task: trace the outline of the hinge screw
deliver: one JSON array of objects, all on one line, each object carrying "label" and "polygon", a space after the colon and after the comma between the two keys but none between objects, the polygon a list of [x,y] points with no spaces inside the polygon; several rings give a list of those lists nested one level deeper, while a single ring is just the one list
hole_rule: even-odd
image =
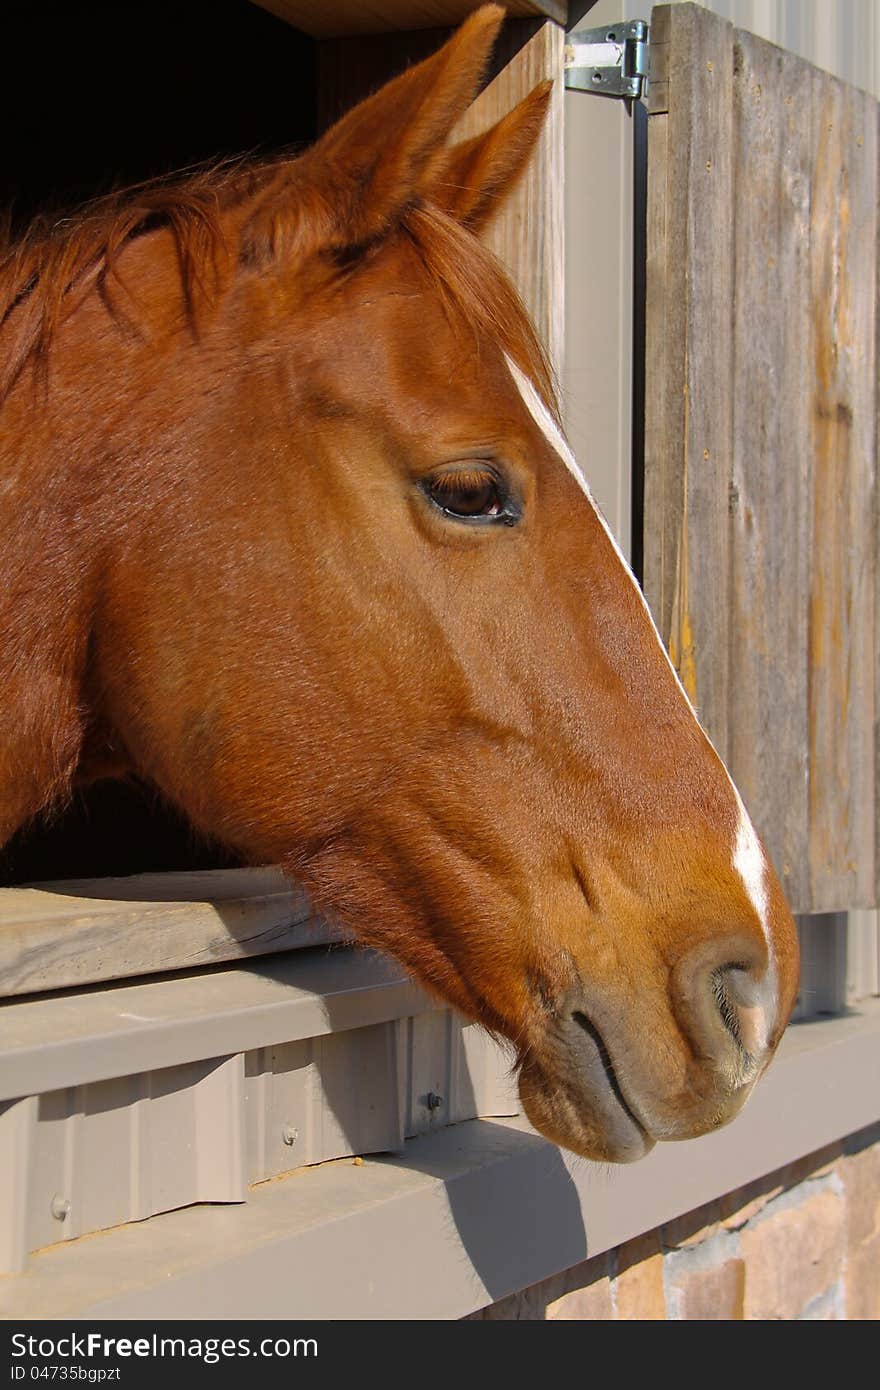
[{"label": "hinge screw", "polygon": [[285,1124],[282,1130],[282,1139],[285,1145],[293,1147],[298,1137],[298,1129],[290,1124]]},{"label": "hinge screw", "polygon": [[426,1107],[429,1111],[433,1111],[441,1107],[443,1103],[443,1097],[432,1091],[427,1093],[425,1100]]},{"label": "hinge screw", "polygon": [[70,1200],[59,1194],[55,1194],[52,1199],[51,1204],[51,1213],[54,1218],[59,1221],[64,1221],[69,1214],[71,1206]]}]

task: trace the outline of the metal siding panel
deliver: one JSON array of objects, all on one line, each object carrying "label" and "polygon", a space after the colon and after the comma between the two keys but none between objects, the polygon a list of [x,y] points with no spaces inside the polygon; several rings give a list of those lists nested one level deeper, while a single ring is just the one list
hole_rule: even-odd
[{"label": "metal siding panel", "polygon": [[403,1107],[401,1026],[394,1022],[261,1050],[248,1056],[245,1071],[246,1140],[248,1181],[256,1183],[300,1167],[346,1156],[396,1150],[403,1141]]},{"label": "metal siding panel", "polygon": [[880,1043],[880,1005],[870,1004],[858,1015],[791,1029],[782,1042],[778,1058],[735,1123],[701,1139],[659,1146],[641,1163],[613,1167],[587,1163],[536,1136],[525,1121],[476,1121],[410,1142],[405,1159],[333,1164],[263,1187],[246,1206],[194,1208],[39,1254],[27,1278],[0,1280],[0,1313],[7,1318],[371,1318],[456,1318],[717,1198],[880,1119],[876,1081]]},{"label": "metal siding panel", "polygon": [[318,1147],[314,1134],[312,1106],[314,1060],[312,1040],[301,1040],[251,1053],[246,1069],[246,1116],[248,1135],[248,1177],[250,1182],[259,1182],[305,1163],[312,1162]]},{"label": "metal siding panel", "polygon": [[197,1200],[201,1202],[244,1202],[247,1195],[247,1161],[244,1095],[244,1054],[235,1054],[215,1065],[195,1090],[194,1103]]},{"label": "metal siding panel", "polygon": [[800,917],[798,922],[802,951],[798,999],[793,1017],[799,1023],[821,1015],[840,1013],[846,1006],[846,977],[847,913],[823,913]]},{"label": "metal siding panel", "polygon": [[408,1093],[405,1137],[434,1131],[450,1122],[450,1096],[452,1065],[451,1049],[452,1015],[448,1010],[437,1014],[412,1018],[409,1029]]},{"label": "metal siding panel", "polygon": [[198,1063],[149,1074],[147,1081],[147,1095],[140,1106],[142,1123],[140,1151],[140,1169],[148,1186],[147,1202],[152,1212],[166,1211],[196,1200],[196,1131],[191,1090],[209,1071],[212,1063]]},{"label": "metal siding panel", "polygon": [[519,1098],[516,1078],[513,1072],[513,1049],[501,1047],[479,1024],[464,1024],[455,1034],[456,1046],[453,1052],[453,1121],[481,1118],[510,1116],[520,1114],[522,1108]]},{"label": "metal siding panel", "polygon": [[[480,1117],[517,1115],[521,1109],[515,1079],[512,1075],[512,1051],[501,1046],[478,1024],[470,1024],[453,1012],[411,1020],[408,1032],[409,1055],[406,1129],[407,1137],[432,1132],[446,1125]],[[427,1104],[430,1096],[441,1101],[436,1106]]]},{"label": "metal siding panel", "polygon": [[880,921],[876,910],[856,910],[848,914],[847,943],[846,951],[847,963],[846,997],[849,1003],[880,994]]},{"label": "metal siding panel", "polygon": [[[633,202],[633,120],[626,103],[590,97],[579,91],[565,93],[565,354],[561,381],[567,438],[586,475],[593,493],[626,555],[630,556],[632,493],[631,449]],[[600,0],[577,26],[597,26],[620,19],[620,0]]]},{"label": "metal siding panel", "polygon": [[35,1097],[37,1112],[32,1150],[30,1179],[26,1202],[28,1249],[38,1248],[69,1237],[69,1216],[61,1220],[51,1212],[53,1196],[69,1200],[72,1172],[69,1159],[68,1124],[75,1103],[76,1089],[70,1088]]},{"label": "metal siding panel", "polygon": [[17,1273],[25,1268],[29,1249],[28,1236],[28,1221],[33,1163],[34,1134],[37,1118],[37,1101],[35,1096],[0,1104],[0,1172],[4,1176],[0,1188],[0,1275]]},{"label": "metal siding panel", "polygon": [[396,1028],[394,1024],[385,1024],[351,1033],[328,1035],[316,1041],[316,1057],[320,1095],[318,1100],[321,1126],[321,1161],[347,1155],[397,1150],[403,1142],[403,1120],[398,1072],[399,1065]]},{"label": "metal siding panel", "polygon": [[271,1049],[259,1048],[245,1054],[244,1096],[247,1155],[247,1174],[249,1183],[259,1182],[268,1171],[270,1146],[273,1140],[267,1118],[269,1077],[270,1064],[268,1059]]},{"label": "metal siding panel", "polygon": [[[13,1104],[14,1117],[22,1124],[16,1106],[30,1104],[34,1115],[33,1132],[28,1141],[26,1182],[12,1164],[7,1169],[12,1175],[7,1184],[13,1209],[20,1212],[27,1251],[198,1202],[239,1202],[245,1199],[243,1092],[243,1058],[234,1056],[60,1090]],[[0,1150],[4,1141],[4,1126],[0,1121]],[[0,1235],[9,1222],[0,1219]]]},{"label": "metal siding panel", "polygon": [[75,1094],[82,1107],[81,1115],[71,1116],[67,1125],[76,1127],[75,1165],[68,1194],[72,1210],[64,1222],[63,1237],[109,1227],[148,1212],[141,1209],[136,1195],[139,1168],[138,1137],[134,1118],[140,1090],[139,1078],[120,1078],[93,1086],[80,1088]]},{"label": "metal siding panel", "polygon": [[880,8],[875,0],[848,0],[843,4],[829,0],[698,0],[707,8],[736,25],[791,51],[815,65],[880,98]]}]

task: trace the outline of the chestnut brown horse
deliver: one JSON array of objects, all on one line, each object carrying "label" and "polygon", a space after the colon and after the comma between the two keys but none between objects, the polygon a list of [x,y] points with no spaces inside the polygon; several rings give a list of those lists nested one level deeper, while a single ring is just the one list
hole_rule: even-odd
[{"label": "chestnut brown horse", "polygon": [[791,915],[738,795],[700,726],[562,434],[549,367],[513,288],[477,236],[528,162],[551,94],[542,85],[485,136],[455,146],[448,137],[476,89],[502,15],[490,5],[474,14],[445,46],[352,111],[313,148],[295,159],[192,176],[177,185],[137,190],[10,248],[0,269],[0,498],[0,842],[83,779],[137,773],[183,810],[189,821],[257,863],[279,862],[363,940],[392,953],[436,994],[514,1043],[525,1110],[543,1134],[587,1156],[629,1161],[660,1140],[698,1135],[734,1116],[775,1049],[795,996],[798,955]]}]

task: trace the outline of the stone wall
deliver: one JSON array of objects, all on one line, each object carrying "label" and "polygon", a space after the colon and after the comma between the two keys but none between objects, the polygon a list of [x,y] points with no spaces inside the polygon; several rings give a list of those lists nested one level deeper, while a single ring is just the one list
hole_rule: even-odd
[{"label": "stone wall", "polygon": [[880,1125],[876,1125],[648,1233],[471,1315],[478,1319],[650,1320],[807,1319],[880,1319]]}]

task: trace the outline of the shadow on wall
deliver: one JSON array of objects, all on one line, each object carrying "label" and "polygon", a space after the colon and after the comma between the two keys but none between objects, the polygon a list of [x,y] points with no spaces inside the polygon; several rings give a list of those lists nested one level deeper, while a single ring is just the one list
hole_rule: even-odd
[{"label": "shadow on wall", "polygon": [[[577,1189],[558,1149],[537,1136],[484,1117],[480,1126],[447,1124],[428,1136],[413,1138],[406,1146],[406,1156],[399,1151],[376,1160],[383,1165],[442,1181],[449,1210],[449,1237],[459,1242],[488,1294],[487,1302],[497,1300],[534,1281],[537,1268],[553,1274],[561,1266],[579,1265],[587,1256],[587,1239]],[[457,1070],[455,1111],[452,1116],[487,1116],[480,1077],[474,1077],[462,1059]],[[534,1202],[523,1203],[523,1167],[536,1193]],[[406,1091],[418,1105],[421,1089],[410,1074],[406,1078]],[[333,1107],[337,1101],[331,1086],[327,1103]],[[427,1015],[441,1023],[445,1014]],[[327,1020],[334,1027],[332,1003]]]},{"label": "shadow on wall", "polygon": [[[587,1254],[587,1237],[577,1190],[560,1151],[536,1135],[484,1118],[479,1126],[448,1123],[451,1118],[486,1116],[485,1079],[471,1074],[465,1055],[452,1049],[443,1059],[438,1042],[443,1029],[452,1038],[461,1022],[443,1009],[417,1017],[437,1026],[426,1040],[432,1064],[445,1071],[444,1089],[451,1106],[444,1126],[442,1115],[433,1133],[408,1141],[405,1156],[400,1150],[374,1160],[381,1164],[442,1181],[445,1187],[450,1239],[458,1241],[487,1292],[487,1302],[495,1301],[535,1280],[536,1269],[550,1274],[583,1261]],[[424,1127],[417,1112],[425,1082],[417,1074],[419,1062],[410,1034],[408,1050],[402,1060],[405,1075],[382,1077],[376,1089],[377,1105],[387,1101],[388,1088],[396,1085],[404,1109],[403,1128]],[[339,1124],[352,1112],[351,1073],[328,1068],[321,1078],[327,1105]],[[346,1024],[344,1000],[335,1007],[332,997],[327,1004],[327,1019],[333,1034]],[[523,1204],[523,1167],[527,1167],[536,1200]],[[423,1239],[417,1230],[412,1231],[413,1242]],[[255,967],[266,972],[266,961]]]},{"label": "shadow on wall", "polygon": [[[475,1127],[468,1126],[467,1149],[455,1125],[433,1140],[429,1155],[420,1157],[420,1140],[413,1141],[404,1159],[395,1156],[380,1160],[384,1163],[443,1180],[447,1192],[451,1236],[454,1232],[488,1294],[487,1302],[495,1301],[535,1281],[537,1270],[540,1278],[583,1262],[587,1254],[587,1240],[579,1196],[559,1149],[536,1136],[485,1119],[475,1135]],[[527,1165],[536,1199],[524,1204],[520,1164]]]}]

